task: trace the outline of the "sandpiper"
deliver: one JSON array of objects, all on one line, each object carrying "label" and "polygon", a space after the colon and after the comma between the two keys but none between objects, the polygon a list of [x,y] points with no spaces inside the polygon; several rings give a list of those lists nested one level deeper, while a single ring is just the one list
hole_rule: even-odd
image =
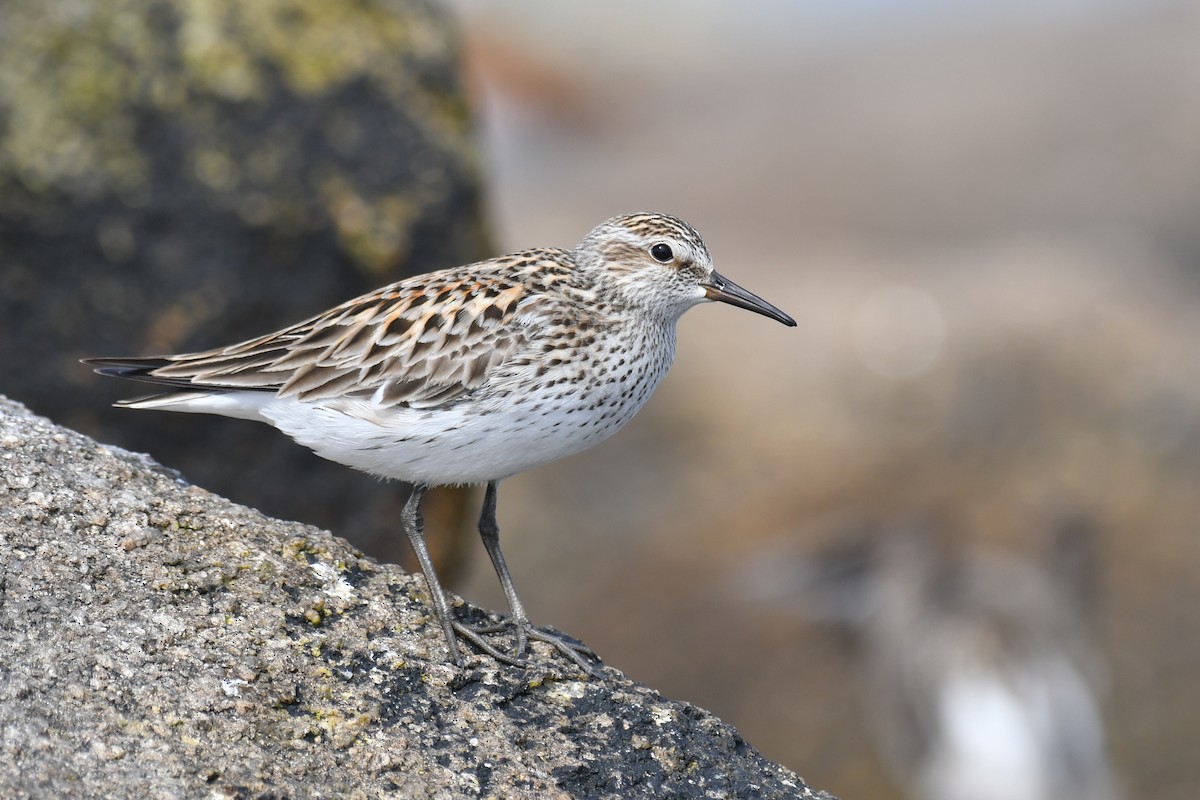
[{"label": "sandpiper", "polygon": [[[518,597],[500,546],[495,507],[499,480],[585,449],[611,436],[635,415],[667,372],[674,355],[677,319],[690,308],[704,301],[726,302],[795,327],[793,318],[717,273],[699,233],[683,221],[665,214],[639,213],[615,217],[594,228],[573,250],[538,248],[403,280],[347,302],[290,327],[241,343],[201,352],[157,357],[87,359],[100,373],[160,385],[161,393],[117,403],[120,407],[215,414],[267,422],[323,457],[378,476],[409,482],[415,487],[402,513],[403,526],[421,565],[452,661],[463,664],[458,636],[504,663],[524,664],[529,638],[547,642],[592,675],[591,651],[552,630],[533,627]],[[504,626],[470,626],[453,618],[425,544],[419,504],[428,486],[486,484],[479,531],[506,595],[511,615]],[[500,651],[484,637],[512,625],[516,643],[510,654]]]}]

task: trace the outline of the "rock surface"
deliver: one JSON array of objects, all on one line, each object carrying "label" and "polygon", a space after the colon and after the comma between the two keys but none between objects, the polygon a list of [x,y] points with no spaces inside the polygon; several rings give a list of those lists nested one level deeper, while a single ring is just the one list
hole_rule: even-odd
[{"label": "rock surface", "polygon": [[462,670],[449,665],[420,579],[369,559],[329,533],[297,523],[274,520],[187,483],[149,458],[104,445],[34,415],[18,404],[0,397],[0,747],[6,767],[0,774],[0,795],[9,798],[111,796],[184,797],[359,797],[662,798],[821,798],[789,770],[767,761],[729,726],[695,706],[667,700],[608,668],[602,680],[583,680],[569,664],[540,649],[531,669],[506,668],[475,655]]}]

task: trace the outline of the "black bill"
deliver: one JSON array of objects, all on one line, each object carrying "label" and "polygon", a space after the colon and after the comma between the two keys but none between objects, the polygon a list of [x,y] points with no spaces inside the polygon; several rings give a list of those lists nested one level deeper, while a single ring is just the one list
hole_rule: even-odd
[{"label": "black bill", "polygon": [[790,327],[795,327],[797,323],[788,315],[756,295],[746,290],[714,271],[702,285],[705,289],[708,299],[719,302],[723,302],[764,315]]}]

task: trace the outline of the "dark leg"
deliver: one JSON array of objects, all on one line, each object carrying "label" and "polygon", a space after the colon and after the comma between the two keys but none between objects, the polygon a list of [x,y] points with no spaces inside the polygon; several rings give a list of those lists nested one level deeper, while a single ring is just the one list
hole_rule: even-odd
[{"label": "dark leg", "polygon": [[[511,623],[516,630],[516,646],[512,659],[523,659],[530,638],[548,643],[592,676],[600,678],[600,673],[583,655],[596,657],[589,648],[571,642],[549,630],[538,629],[532,626],[520,600],[499,544],[499,532],[496,516],[498,481],[491,481],[487,485],[479,526],[480,535],[506,596],[510,611]],[[496,628],[476,629],[476,633],[492,632]]]},{"label": "dark leg", "polygon": [[423,519],[420,509],[420,504],[428,487],[416,484],[402,512],[402,522],[425,578],[438,620],[442,628],[451,660],[458,666],[464,665],[458,645],[457,635],[461,635],[485,653],[504,663],[517,664],[522,662],[498,651],[472,629],[453,620],[445,594],[436,575],[424,538],[423,529]]},{"label": "dark leg", "polygon": [[527,646],[527,630],[531,627],[526,613],[518,596],[499,544],[499,532],[496,517],[496,509],[498,484],[495,480],[487,484],[479,525],[479,533],[504,591],[513,623],[516,628],[517,642],[514,657],[523,658]]},{"label": "dark leg", "polygon": [[424,539],[423,528],[423,517],[420,510],[420,504],[427,489],[425,485],[415,485],[402,511],[402,522],[425,578],[434,608],[445,637],[450,657],[455,664],[461,666],[462,660],[444,592],[438,580]]}]

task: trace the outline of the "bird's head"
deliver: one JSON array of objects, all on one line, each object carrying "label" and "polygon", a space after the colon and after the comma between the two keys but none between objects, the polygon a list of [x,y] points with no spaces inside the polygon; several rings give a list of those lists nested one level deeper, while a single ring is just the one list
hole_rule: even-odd
[{"label": "bird's head", "polygon": [[706,246],[696,231],[688,224],[673,216],[654,213],[637,213],[615,217],[599,225],[584,238],[574,251],[576,261],[582,269],[600,272],[604,286],[631,306],[659,313],[673,320],[693,306],[706,301],[723,302],[761,314],[789,326],[797,325],[790,316],[716,272]]}]

